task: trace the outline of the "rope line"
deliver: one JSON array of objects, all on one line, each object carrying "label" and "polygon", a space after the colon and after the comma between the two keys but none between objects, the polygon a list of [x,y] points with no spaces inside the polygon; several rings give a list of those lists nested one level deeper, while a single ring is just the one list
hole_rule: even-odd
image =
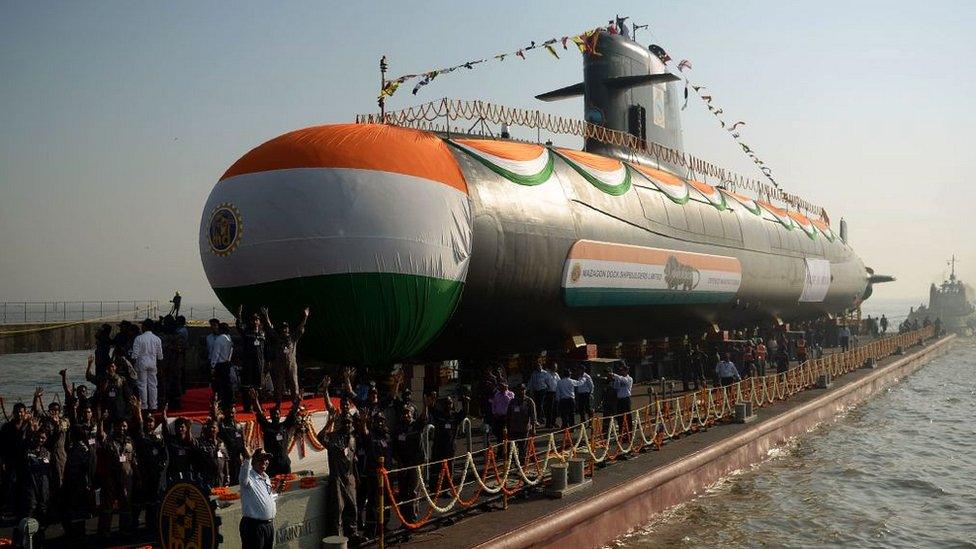
[{"label": "rope line", "polygon": [[[646,447],[660,448],[665,441],[705,428],[733,417],[736,403],[750,402],[759,409],[815,386],[820,375],[838,377],[862,367],[868,359],[879,359],[892,355],[900,348],[914,345],[935,334],[932,326],[915,331],[877,340],[860,347],[809,360],[787,371],[744,379],[728,386],[707,388],[676,397],[661,399],[629,412],[593,418],[562,430],[516,440],[507,440],[479,451],[463,454],[464,467],[456,484],[448,459],[395,469],[380,469],[379,473],[383,478],[389,506],[405,528],[412,530],[426,525],[436,513],[445,514],[457,507],[468,508],[475,505],[484,494],[512,496],[528,487],[538,486],[545,482],[554,460],[563,463],[582,455],[592,464],[613,460],[619,456],[635,453]],[[390,475],[404,472],[417,474],[420,497],[398,501],[392,487]],[[427,510],[415,521],[407,521],[400,510],[402,505],[425,501]],[[440,467],[434,493],[429,492],[423,473],[429,466]],[[471,483],[470,476],[476,486],[466,500],[462,493]],[[476,464],[475,455],[484,453],[484,463],[481,472]],[[544,440],[545,449],[538,449],[536,443]],[[498,452],[502,452],[503,458],[499,464]],[[520,446],[524,448],[524,464]],[[600,426],[607,425],[605,434]]]}]

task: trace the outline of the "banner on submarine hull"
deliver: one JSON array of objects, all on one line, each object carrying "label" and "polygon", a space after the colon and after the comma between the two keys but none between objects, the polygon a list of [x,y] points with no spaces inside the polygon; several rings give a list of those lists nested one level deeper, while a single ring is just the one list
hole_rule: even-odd
[{"label": "banner on submarine hull", "polygon": [[724,303],[734,299],[741,284],[741,265],[738,258],[586,240],[579,240],[572,246],[565,264],[562,283],[564,303],[571,307],[629,306],[684,304]]},{"label": "banner on submarine hull", "polygon": [[803,289],[798,302],[823,302],[829,290],[831,279],[830,261],[822,259],[806,258],[805,261],[806,270]]}]

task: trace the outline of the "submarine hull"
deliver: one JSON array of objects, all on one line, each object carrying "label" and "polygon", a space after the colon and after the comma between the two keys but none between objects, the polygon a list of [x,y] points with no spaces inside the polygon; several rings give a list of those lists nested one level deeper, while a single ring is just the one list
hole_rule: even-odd
[{"label": "submarine hull", "polygon": [[275,320],[292,320],[305,305],[313,307],[302,349],[332,363],[367,364],[532,352],[561,346],[569,336],[580,335],[593,342],[613,342],[687,333],[715,324],[726,328],[772,319],[796,320],[843,312],[858,305],[868,284],[862,260],[823,223],[695,181],[687,181],[634,159],[630,161],[526,143],[476,139],[444,139],[431,133],[397,127],[361,124],[320,126],[286,134],[254,149],[235,164],[214,188],[201,219],[200,248],[205,270],[218,297],[228,308],[269,306]]}]

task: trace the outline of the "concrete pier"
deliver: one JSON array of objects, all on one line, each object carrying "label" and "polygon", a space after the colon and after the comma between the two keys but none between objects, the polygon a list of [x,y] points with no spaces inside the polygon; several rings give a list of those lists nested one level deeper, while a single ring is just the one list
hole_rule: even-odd
[{"label": "concrete pier", "polygon": [[865,400],[947,350],[954,336],[948,336],[932,343],[906,349],[906,354],[879,361],[877,369],[859,369],[834,380],[831,388],[808,390],[756,411],[755,420],[748,423],[726,423],[668,443],[659,451],[646,453],[602,470],[593,479],[593,489],[558,500],[538,499],[519,502],[503,512],[489,512],[470,517],[452,526],[415,534],[407,544],[428,547],[473,547],[510,548],[536,546],[600,547],[651,519],[655,515],[673,506],[690,500],[731,471],[762,461],[770,449],[793,437],[802,435],[815,425],[831,419],[840,411]]},{"label": "concrete pier", "polygon": [[56,323],[7,324],[0,326],[0,355],[22,353],[71,351],[94,348],[94,337],[103,322],[80,321],[71,323],[60,322]]}]

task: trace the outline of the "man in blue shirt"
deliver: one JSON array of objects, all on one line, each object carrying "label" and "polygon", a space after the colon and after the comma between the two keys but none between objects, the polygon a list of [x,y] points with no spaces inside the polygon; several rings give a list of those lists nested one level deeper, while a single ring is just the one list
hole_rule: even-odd
[{"label": "man in blue shirt", "polygon": [[715,370],[716,375],[719,379],[722,386],[729,386],[735,381],[739,381],[741,377],[734,363],[730,360],[730,356],[726,353],[723,360],[718,363]]},{"label": "man in blue shirt", "polygon": [[611,387],[616,392],[617,409],[617,413],[620,417],[619,421],[623,422],[626,419],[631,430],[633,429],[629,415],[632,408],[631,396],[633,384],[633,379],[629,374],[629,367],[625,364],[621,364],[617,367],[618,373],[610,372],[611,382]]},{"label": "man in blue shirt", "polygon": [[592,416],[592,395],[594,391],[594,383],[590,375],[583,366],[577,368],[577,377],[581,383],[576,388],[576,399],[577,411],[580,417],[581,421],[589,421]]},{"label": "man in blue shirt", "polygon": [[575,390],[582,385],[582,382],[572,378],[567,368],[563,368],[562,377],[556,382],[556,400],[558,404],[558,409],[562,424],[562,428],[565,429],[572,427],[575,422],[575,411],[576,407],[575,394]]},{"label": "man in blue shirt", "polygon": [[259,447],[252,457],[250,451],[245,447],[243,461],[240,474],[240,487],[242,514],[239,530],[243,549],[271,549],[274,544],[274,520],[276,513],[276,500],[278,495],[273,488],[267,469],[272,456]]}]

